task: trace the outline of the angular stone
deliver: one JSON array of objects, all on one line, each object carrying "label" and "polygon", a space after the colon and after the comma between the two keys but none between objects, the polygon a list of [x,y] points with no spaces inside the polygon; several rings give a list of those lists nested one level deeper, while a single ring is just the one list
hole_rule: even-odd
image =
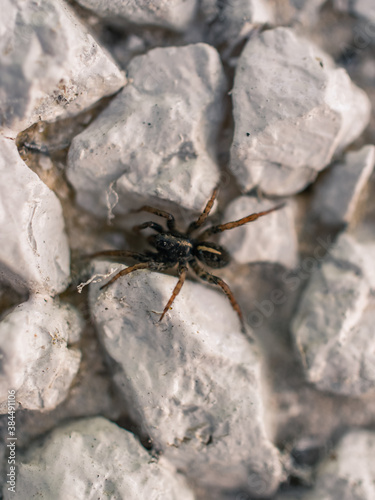
[{"label": "angular stone", "polygon": [[337,500],[372,500],[375,496],[375,433],[367,430],[353,430],[344,436],[323,462],[318,466],[315,485],[307,490],[302,488],[297,491],[290,490],[283,494],[277,495],[276,500],[320,500],[324,499]]},{"label": "angular stone", "polygon": [[220,47],[224,59],[228,59],[239,44],[247,38],[256,24],[272,23],[273,19],[273,13],[269,3],[263,0],[232,0],[229,2],[204,0],[200,8],[206,16],[206,21],[209,25],[209,38],[213,45]]},{"label": "angular stone", "polygon": [[345,70],[335,68],[331,58],[310,42],[295,35],[291,29],[277,28],[253,36],[246,45],[238,61],[233,92],[235,131],[231,151],[231,167],[243,190],[247,191],[255,186],[260,186],[264,193],[271,195],[285,195],[298,192],[315,179],[318,172],[328,165],[334,154],[339,152],[359,136],[370,119],[370,103],[366,94],[352,83]]},{"label": "angular stone", "polygon": [[2,128],[9,128],[14,134],[28,127],[39,120],[51,121],[57,118],[75,115],[104,96],[112,94],[125,84],[126,79],[109,55],[98,45],[67,3],[60,0],[42,0],[38,2],[15,2],[3,0],[0,28],[4,35],[0,41],[0,95],[1,109],[0,120]]},{"label": "angular stone", "polygon": [[0,338],[2,369],[0,377],[0,413],[7,413],[6,405],[8,390],[16,390],[16,408],[39,410],[46,410],[53,409],[66,398],[71,384],[79,368],[81,354],[79,350],[70,346],[78,342],[82,325],[80,316],[73,307],[54,303],[54,300],[47,296],[35,295],[27,302],[21,304],[3,318],[0,324]]},{"label": "angular stone", "polygon": [[158,48],[133,59],[128,68],[129,83],[100,116],[83,132],[74,138],[69,153],[67,174],[77,193],[77,202],[86,209],[103,218],[113,209],[115,213],[124,213],[145,203],[154,205],[160,199],[169,201],[191,210],[201,210],[219,179],[219,173],[215,160],[217,131],[223,114],[223,97],[225,90],[225,80],[218,53],[205,43],[180,47]]},{"label": "angular stone", "polygon": [[[281,209],[240,227],[223,232],[220,238],[220,242],[229,252],[236,261],[241,263],[264,262],[278,263],[288,268],[295,268],[298,262],[298,245],[292,206],[287,206]],[[243,196],[234,200],[228,207],[223,218],[223,222],[235,221],[253,213],[264,211],[276,206],[281,202],[266,200],[259,201],[253,197]]]},{"label": "angular stone", "polygon": [[0,219],[1,223],[0,242],[0,281],[7,281],[16,289],[27,288],[31,291],[54,295],[63,291],[68,286],[70,273],[69,264],[69,248],[64,226],[64,221],[61,206],[57,197],[21,159],[18,153],[15,143],[10,139],[0,138],[0,172],[1,176],[0,191]]},{"label": "angular stone", "polygon": [[[320,12],[321,7],[322,7],[326,0],[289,0],[287,8],[285,4],[280,4],[276,6],[283,10],[287,10],[288,14],[288,24],[300,23],[304,25],[311,25],[315,23],[318,19]],[[280,22],[280,16],[274,16],[278,19],[278,24],[285,24],[286,19]]]},{"label": "angular stone", "polygon": [[375,319],[375,304],[370,293],[374,271],[374,258],[366,254],[366,247],[357,242],[352,236],[344,233],[329,252],[324,260],[320,269],[316,270],[303,294],[302,299],[292,324],[292,330],[298,350],[302,360],[308,380],[322,390],[352,396],[357,396],[375,389],[375,340],[372,332]]},{"label": "angular stone", "polygon": [[324,224],[338,226],[348,224],[352,221],[363,190],[369,180],[374,167],[375,157],[375,146],[371,145],[366,145],[361,150],[354,152],[350,152],[345,156],[343,161],[337,163],[332,166],[322,180],[317,184],[312,209]]},{"label": "angular stone", "polygon": [[154,26],[176,31],[185,31],[194,18],[197,4],[197,0],[154,0],[151,2],[148,0],[118,0],[107,3],[99,0],[78,0],[79,4],[95,12],[98,16],[106,18],[119,25],[150,26]]},{"label": "angular stone", "polygon": [[[177,278],[143,270],[122,278],[103,291],[99,291],[100,283],[90,286],[90,304],[93,318],[103,345],[116,368],[114,377],[128,404],[133,419],[141,424],[145,431],[165,456],[199,486],[219,494],[220,490],[233,490],[241,487],[252,494],[266,496],[275,491],[281,478],[281,468],[277,451],[266,437],[260,387],[260,361],[251,342],[241,333],[238,319],[225,295],[198,284],[187,281],[163,321],[159,322],[159,317],[177,282]],[[102,273],[112,265],[108,261],[95,264],[95,273]]]},{"label": "angular stone", "polygon": [[356,26],[355,35],[360,37],[362,44],[365,38],[371,42],[373,42],[375,38],[375,30],[373,24],[375,21],[375,6],[373,0],[334,0],[333,5],[338,9],[369,21],[369,24],[365,27],[364,31],[359,29],[360,28]]},{"label": "angular stone", "polygon": [[[161,459],[157,463],[130,432],[120,428],[115,424],[101,417],[76,421],[56,429],[45,438],[43,444],[36,443],[29,448],[26,453],[17,459],[17,498],[51,498],[51,491],[55,499],[87,499],[106,498],[133,500],[141,500],[162,498],[166,500],[193,500],[194,496],[183,478],[175,472]],[[15,497],[4,486],[4,499],[8,500]]]}]

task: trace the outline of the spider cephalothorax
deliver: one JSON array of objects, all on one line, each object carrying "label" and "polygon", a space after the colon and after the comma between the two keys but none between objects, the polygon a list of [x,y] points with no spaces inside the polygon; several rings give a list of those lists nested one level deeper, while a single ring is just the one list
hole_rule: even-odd
[{"label": "spider cephalothorax", "polygon": [[138,212],[145,211],[166,219],[167,231],[158,223],[148,221],[132,229],[138,231],[149,228],[156,232],[146,239],[156,251],[147,251],[143,254],[130,251],[112,250],[97,252],[89,257],[102,257],[131,258],[139,262],[119,272],[100,288],[102,289],[110,285],[120,277],[141,269],[147,269],[153,271],[160,271],[177,266],[179,278],[170,298],[164,309],[159,321],[161,321],[180,291],[185,279],[189,267],[203,280],[221,287],[229,299],[233,308],[237,313],[244,329],[243,317],[240,308],[227,284],[220,278],[208,272],[200,263],[215,269],[225,267],[230,261],[230,255],[222,246],[206,240],[210,235],[234,228],[255,220],[283,207],[284,203],[266,211],[255,213],[236,221],[210,227],[193,238],[193,233],[197,231],[207,219],[219,190],[216,188],[198,219],[190,224],[186,232],[179,232],[176,228],[174,216],[167,212],[148,206],[141,207]]}]

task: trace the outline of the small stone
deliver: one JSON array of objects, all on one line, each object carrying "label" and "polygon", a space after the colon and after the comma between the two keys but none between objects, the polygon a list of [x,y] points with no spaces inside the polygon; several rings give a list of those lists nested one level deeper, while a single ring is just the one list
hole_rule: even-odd
[{"label": "small stone", "polygon": [[292,324],[292,331],[308,380],[322,390],[345,395],[356,396],[375,390],[375,341],[372,330],[375,319],[375,304],[371,296],[371,280],[374,275],[374,260],[366,252],[366,247],[344,232],[339,238],[333,248],[329,249],[320,269],[316,270],[303,294],[302,299]]},{"label": "small stone", "polygon": [[[321,9],[326,0],[290,0],[288,5],[289,9],[289,23],[300,23],[303,25],[312,25],[318,20]],[[285,8],[285,3],[284,5],[280,4],[281,9]],[[279,18],[277,18],[280,24]]]},{"label": "small stone", "polygon": [[375,157],[375,146],[371,145],[366,145],[361,150],[354,152],[350,152],[345,156],[343,161],[338,162],[331,167],[321,181],[317,183],[312,209],[324,224],[336,226],[342,226],[348,224],[352,221],[364,188],[369,180],[374,167]]},{"label": "small stone", "polygon": [[0,138],[0,218],[1,222],[0,243],[0,281],[6,281],[16,289],[28,289],[32,292],[38,292],[51,295],[55,295],[65,290],[69,282],[70,271],[69,266],[69,248],[64,226],[64,221],[61,206],[57,197],[21,159],[18,153],[15,143],[10,139]]},{"label": "small stone", "polygon": [[124,213],[144,204],[154,204],[161,200],[171,202],[188,209],[200,211],[209,198],[219,179],[219,172],[215,158],[217,133],[223,114],[223,98],[225,90],[225,79],[218,54],[215,49],[205,44],[195,44],[182,47],[158,48],[132,60],[128,68],[129,83],[100,116],[83,132],[74,138],[69,152],[67,176],[77,192],[77,202],[87,210],[104,219],[113,208],[114,213]]},{"label": "small stone", "polygon": [[70,346],[78,342],[82,325],[80,316],[73,307],[54,303],[54,300],[46,296],[37,295],[30,298],[28,302],[21,304],[3,318],[0,324],[0,337],[2,369],[0,376],[0,413],[7,413],[7,400],[8,390],[16,390],[16,408],[36,410],[48,410],[53,409],[66,398],[71,384],[78,371],[81,355],[79,350]]},{"label": "small stone", "polygon": [[[202,2],[201,9],[207,16],[206,21],[209,25],[209,38],[213,45],[220,47],[224,59],[228,59],[236,49],[249,35],[256,25],[273,22],[273,13],[269,3],[263,0],[232,0],[229,2],[223,2],[219,0],[212,2],[208,0]],[[212,16],[214,8],[216,15]]]},{"label": "small stone", "polygon": [[353,237],[357,240],[361,247],[361,251],[359,255],[357,253],[356,257],[360,263],[361,267],[364,271],[366,275],[366,278],[370,284],[371,289],[375,291],[375,267],[373,263],[375,252],[375,228],[372,220],[370,218],[369,221],[361,224],[355,227],[355,231],[353,233]]},{"label": "small stone", "polygon": [[324,499],[337,500],[372,500],[375,496],[375,433],[367,430],[354,430],[345,435],[326,458],[319,466],[316,472],[316,482],[313,488],[293,490],[277,495],[275,500],[320,500]]},{"label": "small stone", "polygon": [[[185,480],[161,459],[157,463],[130,432],[120,428],[115,424],[101,417],[82,419],[57,428],[46,437],[42,444],[36,443],[29,448],[25,454],[17,457],[17,498],[34,498],[47,499],[52,497],[58,499],[89,499],[105,498],[133,500],[161,499],[170,500],[194,500],[194,497]],[[4,485],[4,500],[14,499],[14,493],[8,491]]]},{"label": "small stone", "polygon": [[357,37],[359,36],[363,44],[366,38],[370,42],[374,39],[375,35],[375,30],[373,24],[375,21],[375,6],[373,0],[334,0],[333,4],[335,8],[342,11],[347,12],[356,16],[364,19],[370,22],[364,28],[364,30],[360,30],[360,28],[356,26],[355,34]]},{"label": "small stone", "polygon": [[348,498],[355,500],[372,500],[375,496],[375,433],[370,431],[362,430],[354,430],[345,435],[341,440],[330,456],[322,463],[317,472],[317,481],[314,490],[316,500],[329,496],[339,499]]},{"label": "small stone", "polygon": [[[242,487],[251,494],[267,496],[275,491],[281,478],[281,467],[277,451],[266,436],[260,386],[261,365],[252,343],[241,333],[238,318],[225,295],[202,285],[186,281],[171,310],[160,323],[159,317],[177,282],[177,278],[144,270],[119,279],[103,292],[98,289],[102,283],[90,286],[90,304],[92,315],[103,345],[116,368],[114,379],[125,398],[132,416],[152,439],[157,449],[194,483],[219,495],[220,490],[231,490]],[[102,273],[112,265],[107,262],[95,263],[95,273]]]},{"label": "small stone", "polygon": [[114,93],[125,84],[126,79],[109,55],[96,42],[67,3],[60,0],[43,0],[36,2],[15,2],[4,0],[0,22],[1,32],[5,34],[0,41],[0,94],[1,108],[0,121],[3,128],[11,129],[14,135],[40,120],[52,121],[56,119],[74,115],[91,105],[103,97]]},{"label": "small stone", "polygon": [[112,1],[107,3],[100,0],[78,0],[78,3],[94,12],[101,17],[106,18],[120,26],[129,24],[130,25],[147,27],[152,26],[180,32],[182,32],[186,30],[194,18],[197,5],[197,0],[154,0],[151,2],[148,0],[120,0]]},{"label": "small stone", "polygon": [[330,57],[310,42],[298,36],[289,28],[275,28],[251,37],[239,58],[233,91],[235,131],[231,151],[231,168],[243,190],[247,191],[258,185],[265,194],[281,196],[298,192],[315,179],[317,173],[329,164],[334,154],[338,153],[359,136],[370,119],[370,103],[366,94],[352,83],[345,70],[336,68]]},{"label": "small stone", "polygon": [[121,40],[113,46],[112,51],[113,54],[121,68],[126,68],[127,66],[134,57],[143,54],[148,51],[148,47],[146,41],[142,38],[134,34],[129,34],[126,38]]},{"label": "small stone", "polygon": [[[295,268],[298,262],[298,248],[293,209],[290,205],[285,207],[238,228],[223,232],[220,238],[220,242],[229,252],[236,261],[242,264],[257,262],[268,262],[280,264],[287,268]],[[265,200],[258,201],[255,197],[242,196],[234,200],[228,207],[224,216],[223,223],[237,220],[254,213],[265,211],[280,204],[280,202]]]}]

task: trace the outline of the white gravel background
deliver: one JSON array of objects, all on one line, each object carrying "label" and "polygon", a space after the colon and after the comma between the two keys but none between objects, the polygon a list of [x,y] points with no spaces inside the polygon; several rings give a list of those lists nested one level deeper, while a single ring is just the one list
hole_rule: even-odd
[{"label": "white gravel background", "polygon": [[[0,485],[5,499],[67,499],[290,500],[341,499],[370,500],[374,499],[375,330],[375,116],[375,13],[372,1],[174,0],[109,2],[50,0],[35,2],[5,0],[0,21],[0,433],[4,446],[0,447]],[[217,185],[220,193],[212,208],[212,224],[226,223],[283,204],[282,208],[254,222],[209,238],[225,247],[232,259],[226,268],[210,270],[229,285],[243,313],[246,332],[224,292],[191,274],[161,322],[159,318],[177,282],[176,272],[159,273],[141,269],[100,290],[111,274],[135,263],[127,258],[91,259],[87,255],[106,249],[145,252],[152,228],[136,234],[131,227],[150,220],[165,227],[166,220],[148,212],[134,213],[144,204],[173,213],[180,232],[197,219]],[[13,417],[9,394],[15,394],[15,436],[11,434]]]}]

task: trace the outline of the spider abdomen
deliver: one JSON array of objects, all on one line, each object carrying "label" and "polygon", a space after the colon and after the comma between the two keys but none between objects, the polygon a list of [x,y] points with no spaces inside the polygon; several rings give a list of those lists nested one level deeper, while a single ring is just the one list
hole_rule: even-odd
[{"label": "spider abdomen", "polygon": [[228,252],[221,246],[217,244],[209,242],[201,242],[195,244],[194,249],[194,254],[200,261],[204,263],[208,266],[212,268],[220,268],[224,267],[229,264],[230,260],[230,256]]},{"label": "spider abdomen", "polygon": [[189,239],[181,236],[177,236],[169,233],[162,233],[160,234],[152,235],[149,240],[150,244],[156,248],[161,255],[165,256],[165,260],[169,262],[176,262],[188,261],[192,257],[193,245]]}]

